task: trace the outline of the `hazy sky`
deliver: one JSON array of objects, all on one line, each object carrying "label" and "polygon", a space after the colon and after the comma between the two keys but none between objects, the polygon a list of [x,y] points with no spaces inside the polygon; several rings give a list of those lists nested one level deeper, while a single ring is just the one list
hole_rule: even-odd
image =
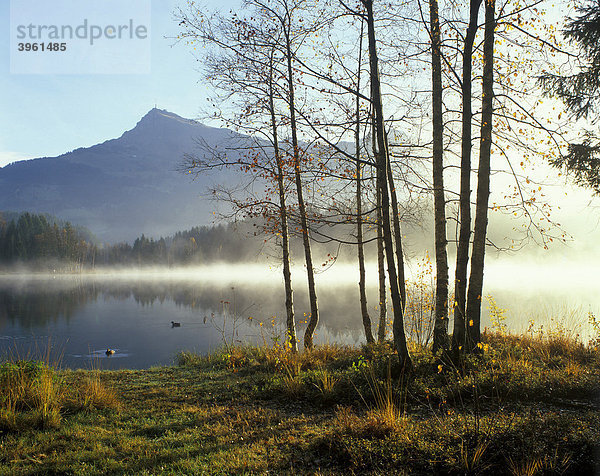
[{"label": "hazy sky", "polygon": [[[120,135],[134,126],[140,118],[156,104],[160,109],[166,109],[188,118],[197,117],[202,100],[206,95],[198,83],[200,76],[190,49],[167,38],[177,35],[178,27],[171,13],[179,6],[185,6],[185,0],[151,0],[151,74],[11,74],[9,30],[10,22],[10,0],[1,0],[0,5],[0,30],[6,33],[0,36],[0,103],[3,113],[0,120],[0,167],[16,160],[46,156],[55,156],[78,147],[86,147]],[[209,0],[202,3],[210,7],[229,8],[239,3],[232,0]]]}]

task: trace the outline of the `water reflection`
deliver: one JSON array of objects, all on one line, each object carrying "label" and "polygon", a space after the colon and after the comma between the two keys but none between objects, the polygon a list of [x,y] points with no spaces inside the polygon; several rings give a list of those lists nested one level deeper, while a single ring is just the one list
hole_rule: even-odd
[{"label": "water reflection", "polygon": [[85,286],[52,286],[57,283],[53,281],[42,285],[39,281],[34,283],[20,283],[16,286],[10,286],[0,285],[0,333],[7,324],[15,325],[17,323],[22,327],[29,329],[42,326],[43,327],[52,322],[56,323],[60,318],[69,322],[75,313],[89,302],[97,298],[98,292],[92,284]]},{"label": "water reflection", "polygon": [[[51,342],[65,367],[87,367],[91,363],[102,368],[143,368],[172,362],[175,354],[182,349],[206,353],[221,346],[225,340],[230,343],[248,342],[270,343],[284,335],[285,309],[282,283],[279,271],[264,272],[264,268],[240,267],[206,268],[197,272],[66,276],[0,276],[0,354],[11,352],[23,355],[32,350],[39,355]],[[493,262],[488,268],[482,306],[482,327],[491,325],[486,294],[492,294],[499,308],[505,309],[506,323],[509,329],[522,332],[533,318],[537,327],[560,324],[585,340],[589,338],[588,311],[598,315],[600,299],[592,281],[577,279],[564,280],[566,266],[541,273],[538,265],[528,276],[526,268]],[[349,265],[318,276],[319,305],[321,318],[315,338],[317,343],[337,342],[356,345],[364,342],[357,287],[357,271]],[[296,270],[294,298],[299,337],[303,335],[305,317],[310,308],[301,270]],[[377,276],[367,274],[370,315],[375,327],[378,316],[377,304]],[[105,355],[108,348],[115,350],[115,354]],[[180,323],[181,327],[172,327],[171,321]],[[429,296],[425,301],[434,302]]]},{"label": "water reflection", "polygon": [[[61,356],[62,365],[70,367],[87,367],[91,361],[103,368],[138,368],[171,363],[176,352],[185,349],[204,352],[216,349],[224,343],[257,342],[263,343],[282,338],[284,331],[284,300],[282,286],[277,280],[239,283],[212,282],[204,278],[196,280],[167,279],[159,282],[155,278],[117,279],[103,277],[83,276],[21,279],[0,278],[0,353],[28,354],[33,349],[36,354],[43,353],[50,339]],[[317,342],[341,342],[356,344],[363,338],[357,305],[358,299],[356,285],[349,283],[322,291],[320,298],[323,318],[316,337]],[[299,333],[303,332],[304,317],[310,306],[300,287],[295,293],[295,301]],[[376,289],[371,289],[373,302],[376,298]],[[106,355],[107,348],[115,350],[114,354]],[[171,320],[181,324],[172,327]]]}]

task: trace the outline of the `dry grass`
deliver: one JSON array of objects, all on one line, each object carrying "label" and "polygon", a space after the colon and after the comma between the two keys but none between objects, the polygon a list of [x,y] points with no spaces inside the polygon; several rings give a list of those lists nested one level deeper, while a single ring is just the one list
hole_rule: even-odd
[{"label": "dry grass", "polygon": [[327,365],[331,365],[336,366],[337,363],[341,365],[345,362],[349,362],[357,358],[360,353],[360,350],[354,347],[334,344],[325,344],[299,354],[302,361],[302,368],[306,370],[311,369],[317,369]]},{"label": "dry grass", "polygon": [[248,345],[232,347],[204,355],[200,355],[186,351],[179,352],[175,358],[178,365],[210,368],[222,366],[229,369],[236,369],[257,367],[261,370],[285,373],[290,372],[294,375],[300,372],[315,369],[320,369],[326,366],[343,366],[357,358],[360,353],[360,349],[348,346],[327,344],[297,353],[290,352],[288,348],[277,343],[272,346],[252,346]]},{"label": "dry grass", "polygon": [[15,430],[22,426],[32,426],[44,428],[57,427],[60,423],[61,418],[60,411],[65,392],[65,388],[53,368],[41,362],[31,361],[11,361],[0,364],[0,429]]},{"label": "dry grass", "polygon": [[498,359],[521,360],[533,360],[550,365],[560,359],[565,359],[573,363],[587,363],[597,358],[597,350],[591,346],[587,346],[576,337],[559,330],[552,332],[537,332],[520,335],[504,334],[489,332],[484,333],[483,340],[499,352]]},{"label": "dry grass", "polygon": [[385,408],[372,408],[359,416],[352,407],[346,406],[338,406],[335,411],[335,415],[332,422],[332,426],[337,433],[348,435],[372,438],[383,438],[390,435],[394,435],[398,436],[409,424],[408,420],[393,406]]},{"label": "dry grass", "polygon": [[117,410],[121,409],[121,403],[118,399],[114,391],[101,382],[99,371],[93,370],[88,373],[73,386],[66,396],[65,401],[65,406],[72,410],[86,411],[90,411],[98,409],[112,409]]},{"label": "dry grass", "polygon": [[569,467],[571,464],[571,459],[569,455],[560,456],[556,450],[553,455],[545,455],[541,457],[531,457],[519,462],[516,462],[509,458],[509,463],[508,468],[513,476],[534,476],[542,474],[567,474]]},{"label": "dry grass", "polygon": [[325,400],[331,399],[333,397],[336,384],[339,380],[339,378],[333,376],[329,370],[325,369],[321,369],[315,373],[315,377],[316,381],[314,384],[319,391],[322,396]]},{"label": "dry grass", "polygon": [[339,431],[343,433],[348,433],[353,430],[357,428],[363,421],[359,416],[357,416],[353,408],[349,406],[337,406],[335,411],[335,415],[333,421],[333,427]]},{"label": "dry grass", "polygon": [[485,440],[478,441],[473,449],[469,449],[468,446],[461,442],[460,453],[460,462],[466,474],[471,474],[480,473],[485,470],[487,465],[484,462],[484,455],[489,445],[489,441]]},{"label": "dry grass", "polygon": [[284,375],[282,378],[283,388],[284,394],[289,397],[293,398],[297,398],[303,394],[305,389],[304,384],[300,377],[298,376]]},{"label": "dry grass", "polygon": [[385,379],[379,379],[373,365],[368,365],[363,371],[371,393],[370,398],[374,403],[372,408],[367,413],[367,421],[373,432],[377,434],[383,434],[395,431],[405,415],[406,407],[406,386],[402,379],[395,385],[391,375],[391,361],[388,359],[387,372]]},{"label": "dry grass", "polygon": [[90,410],[96,408],[118,408],[119,404],[113,391],[101,384],[97,372],[88,373],[81,382],[67,382],[65,373],[57,372],[54,367],[44,362],[33,360],[9,360],[0,364],[0,430],[19,431],[29,428],[56,428],[60,425],[64,411]]}]

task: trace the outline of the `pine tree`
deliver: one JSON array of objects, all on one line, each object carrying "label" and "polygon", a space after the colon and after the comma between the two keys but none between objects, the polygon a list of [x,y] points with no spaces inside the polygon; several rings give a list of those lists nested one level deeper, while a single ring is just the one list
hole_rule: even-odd
[{"label": "pine tree", "polygon": [[[556,96],[564,101],[568,109],[577,119],[584,118],[590,118],[593,124],[598,122],[598,117],[589,117],[600,110],[600,0],[591,0],[577,9],[578,15],[575,19],[571,19],[567,22],[564,35],[569,41],[577,43],[580,51],[579,59],[581,63],[579,71],[573,74],[565,76],[547,74],[540,77],[540,83],[548,93]],[[563,169],[572,174],[580,185],[592,188],[596,194],[600,194],[600,140],[592,134],[588,132],[583,142],[569,144],[568,153],[551,162],[553,166]]]}]

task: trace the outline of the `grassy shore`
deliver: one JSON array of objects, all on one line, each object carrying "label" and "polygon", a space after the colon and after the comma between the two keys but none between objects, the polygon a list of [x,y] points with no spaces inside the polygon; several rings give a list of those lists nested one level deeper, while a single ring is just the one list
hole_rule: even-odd
[{"label": "grassy shore", "polygon": [[363,349],[327,346],[293,357],[280,348],[237,347],[208,356],[181,353],[178,366],[136,371],[53,371],[42,364],[6,362],[0,366],[0,475],[43,474],[420,474],[600,474],[600,355],[597,349],[560,336],[550,338],[486,334],[484,357],[470,359],[458,368],[441,361],[423,349],[413,348],[414,370],[410,375],[398,375],[389,344]]}]

